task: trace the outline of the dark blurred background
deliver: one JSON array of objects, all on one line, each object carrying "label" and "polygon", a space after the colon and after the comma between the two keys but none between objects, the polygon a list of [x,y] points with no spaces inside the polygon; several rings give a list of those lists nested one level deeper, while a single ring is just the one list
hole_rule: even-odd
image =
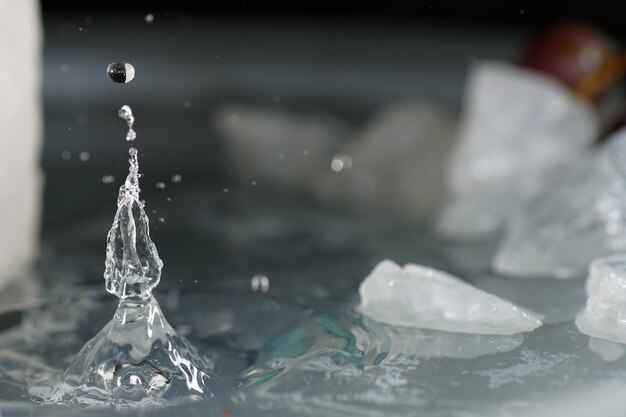
[{"label": "dark blurred background", "polygon": [[[477,2],[439,4],[395,1],[366,1],[350,4],[338,2],[218,2],[173,1],[93,2],[48,0],[42,2],[45,37],[44,66],[45,144],[43,162],[47,175],[43,232],[59,230],[77,218],[113,214],[116,190],[126,173],[128,144],[122,139],[126,128],[116,114],[120,106],[128,103],[135,111],[138,139],[135,143],[142,155],[143,191],[145,200],[164,203],[183,187],[195,186],[199,193],[213,193],[227,189],[234,193],[247,186],[233,182],[228,175],[229,167],[211,121],[214,110],[225,103],[240,102],[268,108],[278,108],[303,113],[330,114],[356,130],[361,128],[382,105],[409,97],[432,102],[456,115],[460,109],[467,68],[484,58],[516,62],[521,46],[536,29],[563,19],[583,19],[607,31],[614,39],[622,40],[626,34],[623,18],[626,5],[590,2],[581,5]],[[106,65],[113,61],[131,62],[138,72],[134,81],[123,86],[112,83],[105,75]],[[276,191],[273,183],[258,184],[264,194]],[[184,180],[173,185],[169,178],[179,173]],[[103,183],[104,176],[115,176],[115,182]],[[168,185],[164,190],[153,185],[160,181]],[[150,23],[145,20],[148,14],[154,16]]]}]

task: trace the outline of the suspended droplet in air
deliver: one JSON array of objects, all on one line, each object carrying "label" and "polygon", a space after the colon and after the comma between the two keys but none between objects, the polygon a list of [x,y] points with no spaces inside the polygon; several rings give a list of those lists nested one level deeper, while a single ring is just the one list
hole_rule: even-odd
[{"label": "suspended droplet in air", "polygon": [[336,172],[341,172],[345,170],[349,170],[352,166],[352,160],[350,156],[344,155],[335,155],[332,161],[331,162],[331,169]]},{"label": "suspended droplet in air", "polygon": [[107,66],[106,72],[109,78],[113,81],[117,83],[127,83],[133,80],[135,75],[135,69],[132,64],[120,62],[113,62]]},{"label": "suspended droplet in air", "polygon": [[123,105],[118,112],[118,116],[126,121],[128,127],[128,131],[126,137],[126,141],[133,141],[136,137],[136,133],[133,129],[134,119],[131,108],[127,105]]},{"label": "suspended droplet in air", "polygon": [[252,277],[251,282],[251,287],[252,291],[256,292],[260,292],[264,293],[268,291],[270,287],[270,281],[268,277],[263,275],[256,275]]}]

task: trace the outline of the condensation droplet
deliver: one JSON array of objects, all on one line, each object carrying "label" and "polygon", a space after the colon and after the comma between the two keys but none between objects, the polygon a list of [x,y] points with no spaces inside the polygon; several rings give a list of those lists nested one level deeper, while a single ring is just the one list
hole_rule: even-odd
[{"label": "condensation droplet", "polygon": [[253,276],[250,282],[251,287],[252,291],[265,293],[269,290],[270,286],[270,281],[268,277],[264,275],[256,275],[254,276]]},{"label": "condensation droplet", "polygon": [[135,69],[133,65],[129,63],[117,62],[113,62],[108,65],[106,71],[108,77],[113,81],[117,83],[127,83],[133,80],[135,76]]},{"label": "condensation droplet", "polygon": [[344,155],[336,155],[331,162],[331,169],[336,172],[341,172],[345,170],[349,170],[352,166],[352,160],[350,156]]}]

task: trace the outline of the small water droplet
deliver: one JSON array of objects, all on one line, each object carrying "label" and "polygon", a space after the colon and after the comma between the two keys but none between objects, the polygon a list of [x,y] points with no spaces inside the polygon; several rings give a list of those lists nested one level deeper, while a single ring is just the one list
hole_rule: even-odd
[{"label": "small water droplet", "polygon": [[230,122],[234,124],[238,123],[239,121],[239,116],[236,114],[231,114],[229,118]]},{"label": "small water droplet", "polygon": [[265,293],[269,290],[270,286],[270,281],[268,277],[264,275],[256,275],[254,276],[253,276],[250,282],[251,287],[252,291]]},{"label": "small water droplet", "polygon": [[146,14],[144,18],[144,21],[149,24],[153,22],[154,20],[154,15],[150,13],[148,14]]},{"label": "small water droplet", "polygon": [[251,181],[251,185],[254,186],[258,185],[257,184],[257,181]]},{"label": "small water droplet", "polygon": [[229,189],[227,188],[223,188],[223,193],[228,193],[229,191]]},{"label": "small water droplet", "polygon": [[172,198],[171,197],[167,197],[166,200],[166,201],[171,202],[172,200]]},{"label": "small water droplet", "polygon": [[135,69],[133,65],[128,63],[118,62],[113,62],[108,65],[106,71],[109,78],[113,81],[117,83],[127,83],[133,80],[135,76]]},{"label": "small water droplet", "polygon": [[89,160],[90,159],[90,155],[89,152],[85,151],[84,151],[79,154],[79,160],[83,162],[85,162]]},{"label": "small water droplet", "polygon": [[182,179],[182,176],[179,174],[173,174],[171,178],[172,183],[180,183]]},{"label": "small water droplet", "polygon": [[108,184],[112,183],[115,181],[115,177],[112,175],[106,175],[102,177],[102,181],[103,183]]},{"label": "small water droplet", "polygon": [[61,158],[64,160],[69,160],[71,157],[71,152],[69,151],[63,151],[61,154]]},{"label": "small water droplet", "polygon": [[160,189],[164,189],[166,188],[166,184],[162,182],[157,182],[156,184],[156,188]]},{"label": "small water droplet", "polygon": [[63,64],[61,67],[61,71],[65,73],[69,72],[70,68],[68,64]]},{"label": "small water droplet", "polygon": [[331,162],[331,169],[336,172],[341,172],[345,170],[349,170],[352,166],[352,160],[350,156],[344,155],[335,155],[335,156]]},{"label": "small water droplet", "polygon": [[186,110],[187,109],[191,108],[192,104],[191,101],[187,100],[183,102],[183,106]]},{"label": "small water droplet", "polygon": [[165,219],[163,217],[159,217],[158,220],[159,222],[164,223]]},{"label": "small water droplet", "polygon": [[136,137],[136,133],[133,129],[133,125],[135,120],[131,108],[127,105],[123,105],[118,112],[118,116],[126,121],[129,130],[128,131],[126,137],[126,141],[133,141]]}]

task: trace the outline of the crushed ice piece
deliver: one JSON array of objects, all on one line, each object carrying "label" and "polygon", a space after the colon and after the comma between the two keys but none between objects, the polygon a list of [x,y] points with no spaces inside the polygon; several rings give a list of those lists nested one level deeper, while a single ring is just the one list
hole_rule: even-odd
[{"label": "crushed ice piece", "polygon": [[626,322],[623,317],[623,310],[626,303],[626,255],[615,255],[594,260],[589,267],[589,273],[586,283],[586,289],[588,296],[587,303],[584,309],[576,318],[576,325],[581,332],[587,335],[620,343],[626,343]]},{"label": "crushed ice piece", "polygon": [[521,206],[507,228],[508,232],[497,251],[492,262],[493,269],[501,275],[528,277],[534,276],[541,277],[572,278],[582,277],[591,261],[596,258],[626,251],[626,177],[626,128],[614,134],[598,151],[573,162],[561,172],[549,179],[538,194]]},{"label": "crushed ice piece", "polygon": [[463,333],[478,334],[510,335],[534,330],[543,324],[538,316],[494,295],[485,292],[445,272],[419,265],[407,264],[402,268],[392,261],[386,260],[379,263],[368,277],[361,283],[359,292],[361,297],[360,311],[374,320],[398,326],[412,327]]},{"label": "crushed ice piece", "polygon": [[576,97],[557,81],[545,75],[503,63],[488,62],[479,64],[471,70],[466,92],[460,131],[457,143],[450,156],[447,181],[452,198],[439,220],[438,229],[444,236],[455,238],[478,238],[496,232],[519,204],[535,192],[541,186],[543,175],[575,157],[596,139],[598,123],[591,106]]}]

